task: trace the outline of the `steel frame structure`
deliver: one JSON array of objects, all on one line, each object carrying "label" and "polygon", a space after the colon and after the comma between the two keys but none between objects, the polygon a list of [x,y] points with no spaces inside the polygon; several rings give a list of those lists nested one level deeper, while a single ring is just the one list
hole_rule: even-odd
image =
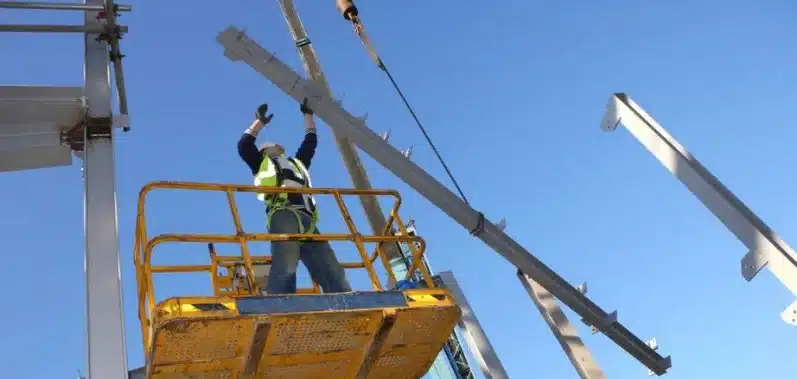
[{"label": "steel frame structure", "polygon": [[[33,32],[82,33],[84,38],[84,87],[80,89],[52,87],[0,87],[0,102],[16,101],[51,110],[55,116],[24,118],[2,127],[4,132],[24,142],[21,146],[0,139],[0,171],[21,170],[69,165],[72,151],[83,160],[87,341],[88,378],[128,378],[122,302],[117,223],[113,136],[115,128],[129,129],[129,123],[118,42],[128,27],[116,24],[116,12],[132,10],[130,6],[118,5],[109,0],[84,0],[83,4],[0,1],[0,8],[84,11],[84,25],[0,25],[0,32]],[[291,0],[280,0],[281,7],[310,79],[306,80],[236,28],[231,27],[219,34],[218,40],[231,60],[245,62],[298,102],[308,98],[319,117],[331,128],[355,189],[371,189],[370,182],[355,149],[356,145],[475,235],[518,268],[518,276],[582,378],[601,378],[605,377],[555,302],[556,297],[580,315],[587,324],[602,332],[657,375],[664,374],[671,365],[670,357],[661,357],[653,346],[640,340],[616,320],[616,313],[607,313],[508,236],[502,230],[409,160],[407,154],[394,148],[365,125],[365,120],[349,114],[334,100],[317,58]],[[766,266],[785,287],[797,297],[797,253],[713,175],[657,122],[624,93],[611,95],[601,126],[604,131],[613,131],[621,124],[702,202],[749,250],[741,261],[742,275],[749,282]],[[507,377],[476,319],[463,317],[471,346],[489,378]],[[362,197],[361,202],[373,230],[381,231],[386,223],[379,204],[374,197]],[[451,272],[439,274],[440,280],[453,291],[465,310],[469,307]],[[110,62],[114,63],[121,115],[113,116]],[[781,315],[784,321],[797,326],[797,304],[796,300]],[[29,159],[31,149],[50,149],[38,162]],[[387,244],[393,259],[402,254],[393,244]],[[63,121],[74,117],[75,108],[85,112],[76,121]],[[485,341],[473,343],[474,334]]]},{"label": "steel frame structure", "polygon": [[[797,297],[797,253],[693,156],[654,119],[629,97],[623,93],[615,93],[610,98],[601,125],[603,131],[614,131],[618,125],[623,125],[628,131],[635,138],[677,178],[750,250],[741,261],[741,272],[746,281],[752,280],[762,268],[767,267],[778,280]],[[797,326],[797,300],[781,314],[781,318],[788,323]]]},{"label": "steel frame structure", "polygon": [[[296,44],[301,59],[308,77],[316,81],[328,96],[332,96],[331,90],[321,67],[319,60],[306,31],[291,0],[278,0],[284,17]],[[333,133],[337,146],[350,177],[354,188],[365,190],[371,189],[371,184],[364,167],[355,148],[346,136],[333,129]],[[360,196],[360,200],[369,223],[373,232],[378,232],[384,229],[386,221],[382,208],[376,198],[372,196]],[[392,245],[385,245],[389,258],[400,257],[400,252]]]},{"label": "steel frame structure", "polygon": [[[127,28],[116,24],[116,12],[132,10],[129,6],[117,6],[110,0],[85,0],[83,4],[45,3],[41,2],[0,2],[0,8],[27,9],[72,10],[84,12],[84,25],[5,25],[0,31],[21,32],[71,32],[84,33],[84,85],[79,107],[82,115],[70,125],[64,125],[65,120],[47,120],[57,125],[47,133],[53,136],[47,148],[53,152],[50,160],[32,165],[28,162],[5,162],[15,170],[68,165],[72,162],[68,152],[73,152],[83,160],[85,253],[87,350],[87,374],[90,379],[119,379],[128,377],[124,328],[118,240],[113,135],[115,127],[127,128],[129,123],[124,108],[121,116],[114,117],[112,109],[112,87],[110,81],[110,63],[113,58],[116,64],[120,107],[125,98],[121,75],[121,56],[118,52],[118,40]],[[19,122],[20,134],[33,134],[41,120]],[[56,106],[51,99],[38,99],[37,109],[53,115],[52,108]],[[43,93],[60,91],[52,87],[24,87],[26,91]],[[23,161],[27,159],[24,151],[16,151],[13,159]],[[21,99],[16,99],[36,103],[36,99]]]},{"label": "steel frame structure", "polygon": [[364,120],[350,114],[316,81],[306,80],[276,57],[248,37],[242,30],[231,26],[217,35],[217,40],[224,48],[224,54],[233,61],[242,61],[261,74],[298,103],[307,99],[315,114],[338,133],[347,136],[349,140],[406,183],[454,220],[467,229],[518,268],[532,278],[582,317],[584,321],[598,329],[636,359],[658,375],[664,374],[671,365],[670,357],[663,357],[596,304],[589,299],[492,223],[485,220],[484,215],[471,207],[447,188],[397,150],[366,126]]}]

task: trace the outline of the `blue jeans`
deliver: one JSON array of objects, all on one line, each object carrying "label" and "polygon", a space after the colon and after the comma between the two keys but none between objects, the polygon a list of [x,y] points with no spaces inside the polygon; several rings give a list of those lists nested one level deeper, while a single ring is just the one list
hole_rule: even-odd
[{"label": "blue jeans", "polygon": [[[296,270],[300,259],[308,270],[312,279],[322,287],[324,293],[345,292],[351,291],[351,287],[347,279],[344,271],[329,243],[325,241],[275,241],[271,243],[272,263],[267,285],[267,294],[289,294],[296,293]],[[272,215],[269,226],[269,234],[300,233],[299,222],[302,222],[303,230],[308,231],[312,225],[312,217],[302,212],[294,212],[282,209],[277,211]],[[313,233],[319,234],[317,226]]]}]

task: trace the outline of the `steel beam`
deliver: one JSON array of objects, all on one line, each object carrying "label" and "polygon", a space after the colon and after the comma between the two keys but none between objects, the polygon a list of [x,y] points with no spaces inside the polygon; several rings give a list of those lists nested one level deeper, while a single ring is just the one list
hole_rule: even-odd
[{"label": "steel beam", "polygon": [[[434,368],[440,358],[444,356],[449,366],[455,373],[457,379],[475,379],[474,375],[456,332],[454,331],[447,341],[444,350],[439,355],[432,367]],[[412,252],[408,247],[400,250],[403,257],[391,260],[391,268],[398,277],[399,273],[403,271],[402,277],[411,268]],[[429,253],[427,251],[422,257],[421,261],[433,278],[436,285],[444,286],[439,276],[436,275],[428,260]],[[408,235],[417,236],[417,231],[414,220],[408,220],[406,227]],[[420,276],[413,273],[414,282],[419,282]]]},{"label": "steel beam", "polygon": [[71,127],[84,120],[83,87],[43,86],[0,86],[0,126],[0,134],[13,134],[22,132],[28,128],[7,130],[9,124],[55,124],[61,127]]},{"label": "steel beam", "polygon": [[[49,10],[65,10],[88,11],[104,11],[104,5],[90,5],[75,3],[40,2],[28,2],[6,1],[0,1],[0,9],[4,8],[9,9]],[[132,7],[128,5],[117,5],[117,11],[131,11]]]},{"label": "steel beam", "polygon": [[116,9],[117,7],[112,0],[105,0],[106,9],[104,17],[107,29],[106,35],[108,39],[110,59],[113,63],[114,69],[113,74],[116,86],[117,101],[120,115],[114,120],[116,125],[120,126],[122,130],[126,132],[130,131],[130,121],[129,117],[127,95],[124,77],[124,73],[122,60],[124,56],[121,51],[120,44],[120,40],[122,36],[121,26],[117,23],[118,13]]},{"label": "steel beam", "polygon": [[467,229],[475,229],[477,237],[549,291],[588,322],[599,327],[600,331],[658,375],[664,374],[671,364],[670,359],[661,356],[617,321],[610,319],[608,314],[501,230],[491,222],[484,220],[482,214],[474,209],[417,165],[406,158],[397,150],[366,126],[364,120],[348,113],[316,82],[306,80],[272,54],[247,37],[243,31],[231,26],[217,36],[217,40],[225,49],[225,56],[234,61],[241,60],[268,79],[298,103],[307,97],[317,116],[360,148],[452,218]]},{"label": "steel beam", "polygon": [[795,301],[785,309],[781,314],[781,318],[787,323],[794,326],[797,326],[797,301]]},{"label": "steel beam", "polygon": [[0,86],[0,172],[35,169],[71,165],[72,155],[69,146],[62,141],[62,133],[67,129],[83,122],[85,115],[82,87]]},{"label": "steel beam", "polygon": [[[109,58],[109,48],[106,42],[99,40],[97,33],[87,33],[85,37],[85,70],[84,74],[87,112],[84,140],[84,150],[82,154],[85,192],[85,254],[87,325],[88,379],[122,379],[128,376],[126,357],[118,240],[114,156],[112,137],[112,112]],[[84,20],[86,28],[97,28],[101,26],[97,18],[97,12],[86,12]],[[86,5],[103,6],[103,0],[86,0]]]},{"label": "steel beam", "polygon": [[546,289],[518,270],[517,276],[521,283],[527,291],[554,335],[581,379],[605,379],[606,377],[594,360],[589,350],[578,335],[576,328],[572,325],[558,305],[555,298]]},{"label": "steel beam", "polygon": [[[86,25],[46,25],[48,24],[30,25],[0,24],[0,32],[11,32],[34,33],[90,33],[94,34],[104,32],[105,28],[102,24]],[[124,33],[128,33],[128,26],[120,26],[119,32]]]},{"label": "steel beam", "polygon": [[464,331],[464,335],[473,355],[476,359],[480,368],[486,379],[508,379],[509,377],[474,312],[457,281],[453,273],[449,271],[443,271],[437,275],[444,286],[452,295],[462,311],[462,315],[459,324]]},{"label": "steel beam", "polygon": [[[655,120],[624,93],[616,93],[610,97],[606,113],[602,121],[601,128],[606,131],[612,131],[621,124],[704,204],[750,251],[741,261],[742,276],[749,282],[764,267],[768,267],[775,277],[797,297],[797,253],[771,229],[750,209],[714,176]],[[793,315],[788,310],[781,315],[785,322],[791,323]]]},{"label": "steel beam", "polygon": [[12,125],[11,127],[20,128],[30,126],[33,131],[26,133],[22,133],[12,136],[12,139],[0,134],[0,151],[22,150],[23,149],[48,147],[47,148],[62,146],[61,141],[61,134],[58,130],[57,126],[48,124],[41,124],[37,125]]},{"label": "steel beam", "polygon": [[[279,0],[282,11],[295,42],[308,77],[316,81],[324,89],[327,96],[332,97],[330,88],[320,65],[319,60],[295,8],[292,0]],[[371,184],[357,152],[351,142],[343,135],[333,129],[334,136],[345,166],[351,178],[353,187],[357,189],[371,189]],[[386,224],[386,218],[376,196],[358,196],[372,230],[376,234],[382,233]],[[384,244],[389,258],[399,258],[401,254],[394,244]]]},{"label": "steel beam", "polygon": [[0,150],[0,172],[29,170],[64,166],[68,166],[72,164],[72,154],[69,147],[29,147],[23,150],[14,150],[6,151]]}]

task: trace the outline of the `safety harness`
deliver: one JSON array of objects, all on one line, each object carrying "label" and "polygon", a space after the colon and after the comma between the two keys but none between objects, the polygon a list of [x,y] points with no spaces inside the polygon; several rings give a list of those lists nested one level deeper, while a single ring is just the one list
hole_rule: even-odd
[{"label": "safety harness", "polygon": [[[312,188],[309,172],[301,161],[292,157],[288,158],[282,156],[275,158],[266,156],[261,164],[259,172],[255,177],[255,186],[293,188],[299,187]],[[266,195],[261,193],[257,198],[266,203],[268,211],[266,221],[268,228],[274,214],[278,211],[285,210],[295,214],[300,234],[311,234],[315,232],[319,217],[314,197],[309,194],[301,194],[304,204],[294,204],[289,201],[289,193],[275,193]],[[306,231],[302,221],[300,212],[312,218],[310,226]]]}]

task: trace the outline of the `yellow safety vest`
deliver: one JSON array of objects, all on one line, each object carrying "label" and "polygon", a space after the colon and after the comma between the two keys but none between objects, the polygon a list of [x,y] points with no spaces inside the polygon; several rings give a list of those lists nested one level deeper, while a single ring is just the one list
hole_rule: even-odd
[{"label": "yellow safety vest", "polygon": [[[254,179],[254,185],[264,187],[283,187],[281,188],[299,187],[312,188],[312,185],[309,172],[304,164],[299,160],[292,157],[288,158],[283,156],[277,158],[265,157]],[[265,202],[269,209],[268,221],[274,212],[281,209],[285,209],[296,212],[296,206],[291,204],[287,204],[288,197],[288,193],[269,194],[259,193],[257,196],[258,199]],[[318,214],[315,200],[313,196],[309,194],[301,194],[304,201],[304,207],[307,211],[312,212],[313,218],[313,224],[308,233],[312,232],[318,219]],[[289,162],[288,167],[283,167],[290,169],[299,181],[283,177],[281,170],[284,168],[275,161]],[[299,226],[303,225],[300,221]]]}]

